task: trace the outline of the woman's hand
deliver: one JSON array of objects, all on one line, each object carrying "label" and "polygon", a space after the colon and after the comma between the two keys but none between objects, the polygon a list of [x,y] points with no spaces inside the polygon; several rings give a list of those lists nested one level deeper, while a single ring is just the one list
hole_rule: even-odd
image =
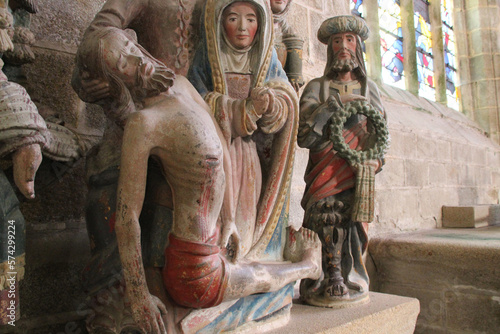
[{"label": "woman's hand", "polygon": [[262,115],[270,110],[272,110],[274,105],[275,95],[273,90],[269,88],[263,87],[257,87],[252,89],[250,97],[253,103],[254,109],[257,115]]}]

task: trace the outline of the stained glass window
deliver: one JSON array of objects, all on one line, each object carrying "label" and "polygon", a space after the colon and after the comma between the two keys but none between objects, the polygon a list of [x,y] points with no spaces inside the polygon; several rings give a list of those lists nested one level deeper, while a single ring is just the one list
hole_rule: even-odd
[{"label": "stained glass window", "polygon": [[[351,0],[350,4],[351,14],[360,17],[364,19],[364,9],[363,0]],[[362,42],[363,58],[366,64],[367,59],[366,58],[366,49],[364,41]]]},{"label": "stained glass window", "polygon": [[401,25],[401,20],[399,0],[379,0],[379,18],[381,45],[382,63],[382,80],[386,83],[400,88],[405,89],[405,83],[403,69],[403,41]]},{"label": "stained glass window", "polygon": [[446,83],[447,103],[449,107],[457,110],[459,109],[458,94],[456,87],[456,68],[455,37],[453,27],[453,20],[452,16],[453,2],[452,0],[441,0],[441,16],[443,23],[443,33],[444,53],[445,67]]},{"label": "stained glass window", "polygon": [[[382,63],[382,79],[384,83],[405,89],[403,61],[403,39],[401,25],[400,0],[378,0]],[[417,70],[419,86],[419,95],[435,102],[435,83],[433,57],[431,29],[429,14],[429,0],[413,0],[414,10],[414,23],[417,53]],[[453,0],[440,0],[443,25],[443,35],[446,81],[446,86],[448,106],[458,110],[458,92],[456,86],[456,75],[455,38],[453,30],[452,10],[453,6]],[[350,0],[351,14],[364,18],[366,9],[363,0]]]},{"label": "stained glass window", "polygon": [[429,3],[425,0],[414,0],[414,19],[417,54],[417,69],[419,85],[419,95],[435,102],[434,76],[433,63],[432,48],[431,31],[429,15]]}]

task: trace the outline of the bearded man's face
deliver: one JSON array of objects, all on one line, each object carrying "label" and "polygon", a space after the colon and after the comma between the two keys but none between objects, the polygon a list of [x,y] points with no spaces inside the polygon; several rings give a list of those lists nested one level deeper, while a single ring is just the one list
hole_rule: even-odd
[{"label": "bearded man's face", "polygon": [[333,51],[333,60],[330,71],[341,72],[349,72],[358,67],[359,65],[356,59],[356,54],[357,40],[355,35],[351,33],[347,32],[348,33],[339,33],[335,34],[331,37],[332,41],[331,43]]},{"label": "bearded man's face", "polygon": [[[331,70],[337,72],[350,72],[359,66],[359,65],[356,59],[355,53],[351,50],[345,49],[346,50],[341,50],[334,54],[334,60],[331,66]],[[346,52],[349,53],[349,57],[341,56],[341,54],[345,54]]]}]

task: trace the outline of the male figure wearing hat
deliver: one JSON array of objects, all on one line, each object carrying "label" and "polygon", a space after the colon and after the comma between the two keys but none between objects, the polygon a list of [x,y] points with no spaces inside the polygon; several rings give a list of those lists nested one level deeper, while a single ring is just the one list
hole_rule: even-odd
[{"label": "male figure wearing hat", "polygon": [[[323,276],[318,280],[303,280],[301,284],[301,297],[307,302],[314,305],[332,307],[342,306],[346,304],[367,301],[369,280],[362,258],[368,242],[366,229],[368,221],[352,221],[351,214],[354,200],[356,175],[359,166],[352,166],[337,154],[332,145],[329,128],[331,116],[347,103],[359,100],[366,101],[385,116],[378,89],[374,82],[367,78],[363,59],[361,42],[367,38],[369,31],[364,20],[350,15],[333,17],[324,21],[318,32],[318,37],[321,42],[328,45],[328,57],[324,75],[311,81],[305,88],[300,103],[300,115],[298,139],[299,146],[310,149],[309,161],[305,175],[306,189],[301,203],[305,211],[303,226],[318,232],[323,245],[322,252]],[[364,116],[358,114],[347,119],[343,129],[344,139],[351,149],[361,150],[371,144],[370,125]],[[382,159],[368,161],[363,163],[378,172],[383,163]],[[373,216],[373,205],[368,209]]]}]

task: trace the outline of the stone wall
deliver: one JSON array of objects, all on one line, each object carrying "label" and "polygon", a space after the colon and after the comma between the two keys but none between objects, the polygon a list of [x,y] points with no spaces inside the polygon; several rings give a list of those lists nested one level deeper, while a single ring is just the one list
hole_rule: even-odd
[{"label": "stone wall", "polygon": [[384,104],[387,109],[391,136],[391,146],[387,153],[386,165],[377,180],[377,190],[376,219],[372,226],[372,234],[378,234],[442,227],[442,205],[461,206],[479,204],[494,204],[499,202],[500,178],[500,147],[485,136],[478,126],[463,115],[443,106],[389,86],[382,86]]}]

